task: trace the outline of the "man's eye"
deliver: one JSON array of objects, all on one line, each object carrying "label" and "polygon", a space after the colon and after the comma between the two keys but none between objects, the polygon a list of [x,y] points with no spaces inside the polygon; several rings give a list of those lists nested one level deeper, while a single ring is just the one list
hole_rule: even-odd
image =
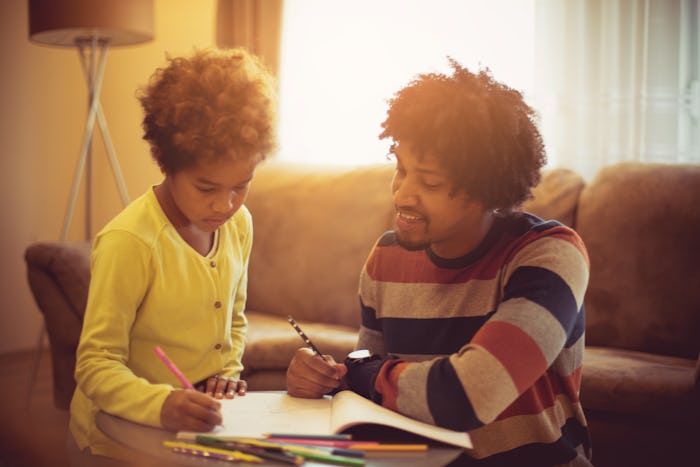
[{"label": "man's eye", "polygon": [[422,184],[426,189],[433,190],[437,190],[441,188],[442,184],[440,183],[432,183],[424,181],[423,180]]}]

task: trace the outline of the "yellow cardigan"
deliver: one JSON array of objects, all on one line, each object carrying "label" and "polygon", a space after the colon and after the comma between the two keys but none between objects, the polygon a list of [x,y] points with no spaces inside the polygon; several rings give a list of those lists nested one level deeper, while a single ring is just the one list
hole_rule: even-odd
[{"label": "yellow cardigan", "polygon": [[215,246],[207,257],[200,255],[182,239],[168,220],[151,189],[120,212],[98,235],[94,242],[91,261],[91,281],[75,370],[77,385],[71,404],[70,430],[81,450],[88,446],[93,454],[124,458],[124,452],[95,427],[95,414],[100,410],[138,423],[159,427],[162,404],[173,388],[182,386],[153,352],[154,346],[159,345],[192,383],[217,373],[238,378],[242,369],[241,360],[244,348],[247,323],[244,313],[247,283],[247,270],[252,241],[252,221],[249,211],[244,206],[225,224],[218,229]]}]

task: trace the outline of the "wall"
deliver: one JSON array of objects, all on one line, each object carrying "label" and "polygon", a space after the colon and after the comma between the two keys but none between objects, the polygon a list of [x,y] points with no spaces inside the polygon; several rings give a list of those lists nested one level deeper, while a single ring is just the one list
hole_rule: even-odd
[{"label": "wall", "polygon": [[[28,41],[28,0],[13,0],[0,2],[0,128],[0,216],[2,220],[0,251],[0,354],[35,348],[42,321],[27,284],[23,252],[31,242],[59,240],[84,130],[87,104],[86,86],[76,50],[36,45]],[[141,111],[135,96],[136,89],[146,83],[153,70],[164,63],[165,52],[176,55],[189,53],[195,47],[213,46],[215,35],[216,0],[155,0],[155,40],[146,44],[113,48],[108,55],[101,102],[130,197],[135,198],[161,179],[160,173],[149,157],[147,144],[141,139]],[[91,228],[93,234],[121,209],[121,203],[98,130],[93,152],[93,204]],[[81,189],[68,240],[82,240],[85,235],[84,193]]]}]

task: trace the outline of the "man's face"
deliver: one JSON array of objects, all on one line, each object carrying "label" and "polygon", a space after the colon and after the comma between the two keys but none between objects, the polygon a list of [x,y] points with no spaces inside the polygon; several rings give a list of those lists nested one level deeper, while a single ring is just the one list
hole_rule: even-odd
[{"label": "man's face", "polygon": [[396,168],[392,184],[392,189],[396,213],[395,220],[397,239],[401,246],[410,250],[426,249],[429,245],[435,254],[444,258],[455,258],[468,253],[474,246],[471,242],[477,233],[481,212],[479,204],[471,201],[463,190],[456,191],[447,171],[434,156],[418,154],[405,145],[400,145],[395,148]]}]

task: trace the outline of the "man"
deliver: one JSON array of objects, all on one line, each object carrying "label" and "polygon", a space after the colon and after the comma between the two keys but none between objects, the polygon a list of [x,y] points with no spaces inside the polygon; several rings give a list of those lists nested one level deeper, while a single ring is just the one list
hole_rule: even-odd
[{"label": "man", "polygon": [[473,73],[451,60],[452,74],[423,74],[392,98],[381,137],[391,138],[396,167],[392,188],[396,212],[396,230],[384,234],[371,251],[360,277],[362,321],[357,348],[370,350],[373,357],[338,364],[327,357],[327,362],[307,349],[298,350],[288,369],[287,385],[290,395],[312,398],[347,387],[386,407],[425,422],[470,433],[474,446],[459,459],[460,465],[590,465],[590,443],[585,417],[578,397],[584,344],[584,296],[589,276],[587,252],[576,232],[555,221],[544,221],[516,208],[530,196],[546,160],[542,141],[533,121],[534,113],[517,91],[495,81],[487,71]]}]

